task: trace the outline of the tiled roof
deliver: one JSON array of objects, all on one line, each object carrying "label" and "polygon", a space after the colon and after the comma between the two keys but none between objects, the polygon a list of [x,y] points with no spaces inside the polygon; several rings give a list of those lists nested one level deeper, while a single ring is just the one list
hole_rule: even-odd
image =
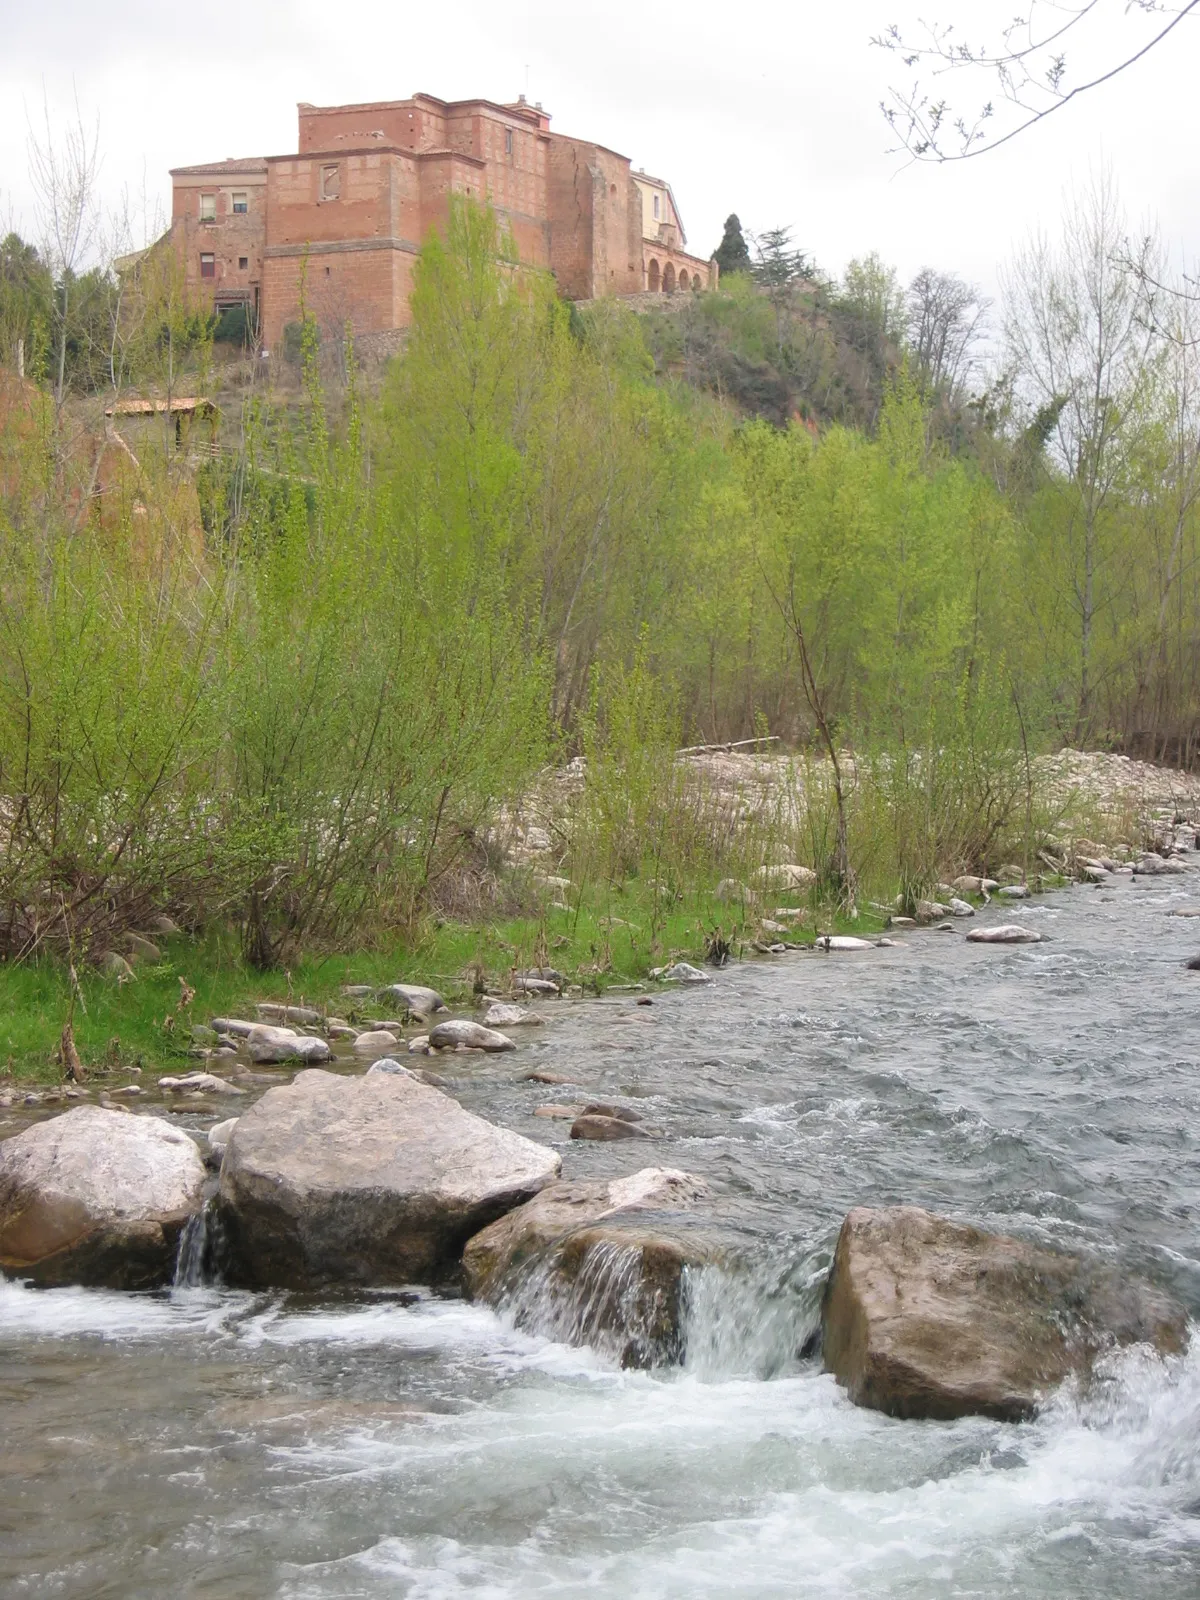
[{"label": "tiled roof", "polygon": [[232,158],[221,161],[171,169],[171,176],[198,176],[223,174],[238,175],[265,173],[268,168],[264,157]]}]

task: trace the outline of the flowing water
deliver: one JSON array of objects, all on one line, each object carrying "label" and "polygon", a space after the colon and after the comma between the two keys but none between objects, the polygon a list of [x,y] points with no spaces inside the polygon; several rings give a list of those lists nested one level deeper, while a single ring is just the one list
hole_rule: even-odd
[{"label": "flowing water", "polygon": [[[984,948],[936,931],[863,955],[777,957],[638,1007],[630,996],[570,1006],[514,1057],[454,1057],[452,1089],[469,1107],[562,1148],[567,1175],[612,1176],[656,1160],[703,1175],[748,1268],[693,1283],[685,1366],[653,1374],[620,1371],[602,1352],[573,1348],[476,1307],[415,1288],[345,1298],[254,1295],[201,1286],[211,1241],[194,1229],[172,1294],[136,1296],[0,1284],[0,1595],[50,1597],[526,1597],[1040,1596],[1171,1600],[1200,1594],[1200,1350],[1169,1363],[1127,1353],[1085,1397],[1066,1391],[1031,1424],[901,1422],[855,1408],[804,1349],[839,1220],[852,1203],[907,1201],[1118,1261],[1167,1283],[1200,1321],[1200,978],[1180,966],[1200,945],[1200,924],[1166,915],[1189,898],[1191,877],[1070,892],[987,918],[1027,919],[1052,938],[1041,946]],[[588,1097],[635,1100],[665,1135],[660,1144],[568,1145],[567,1124],[532,1118],[534,1106],[577,1093],[523,1080],[532,1065],[570,1074]]]}]

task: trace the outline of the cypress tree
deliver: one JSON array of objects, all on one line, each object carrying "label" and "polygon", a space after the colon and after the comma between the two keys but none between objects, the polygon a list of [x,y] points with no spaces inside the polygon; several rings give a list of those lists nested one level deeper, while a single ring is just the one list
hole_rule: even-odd
[{"label": "cypress tree", "polygon": [[750,253],[743,235],[739,218],[736,214],[732,214],[726,219],[722,241],[715,253],[715,259],[722,275],[731,272],[749,270],[751,265]]}]

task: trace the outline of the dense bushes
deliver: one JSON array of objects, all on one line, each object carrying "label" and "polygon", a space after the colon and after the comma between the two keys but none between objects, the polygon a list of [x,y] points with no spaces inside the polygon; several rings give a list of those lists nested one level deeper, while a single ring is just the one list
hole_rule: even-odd
[{"label": "dense bushes", "polygon": [[[715,397],[655,372],[637,316],[617,304],[569,311],[546,277],[516,268],[490,213],[464,204],[421,254],[408,345],[369,404],[353,383],[330,401],[319,385],[315,324],[299,323],[293,344],[306,378],[298,401],[246,403],[236,450],[202,468],[199,500],[185,460],[162,452],[126,461],[123,499],[106,498],[104,472],[65,441],[63,415],[10,406],[0,416],[0,949],[15,958],[51,945],[82,960],[158,910],[236,921],[254,964],[284,963],[298,947],[343,944],[415,925],[488,855],[492,824],[555,752],[585,755],[587,778],[563,833],[577,880],[645,878],[659,895],[779,853],[811,862],[831,891],[918,894],[948,868],[993,862],[1032,822],[1029,755],[1079,712],[1077,487],[1049,420],[1005,429],[1001,409],[954,455],[903,363],[881,389],[874,430],[741,420]],[[1196,637],[1194,459],[1179,443],[1192,418],[1185,379],[1160,361],[1127,403],[1125,445],[1092,521],[1105,593],[1092,595],[1085,734],[1099,740],[1148,715],[1190,726]],[[801,752],[793,786],[750,817],[672,760],[679,742],[756,736],[781,735]],[[687,313],[716,327],[727,314],[778,338],[778,318],[744,285]]]}]

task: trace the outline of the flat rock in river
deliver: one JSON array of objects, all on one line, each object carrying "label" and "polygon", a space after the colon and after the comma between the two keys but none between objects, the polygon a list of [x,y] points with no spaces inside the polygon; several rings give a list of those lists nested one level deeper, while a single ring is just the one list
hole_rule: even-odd
[{"label": "flat rock in river", "polygon": [[352,1048],[356,1056],[367,1058],[383,1055],[393,1049],[400,1041],[396,1034],[389,1030],[380,1028],[369,1030],[359,1034],[355,1039]]},{"label": "flat rock in river", "polygon": [[325,1039],[299,1035],[293,1029],[257,1023],[246,1036],[246,1047],[251,1060],[260,1064],[302,1061],[310,1064],[328,1061],[333,1053]]},{"label": "flat rock in river", "polygon": [[573,1123],[570,1132],[571,1140],[614,1141],[651,1137],[650,1132],[637,1121],[623,1115],[590,1109],[580,1114]]},{"label": "flat rock in river", "polygon": [[1029,927],[1017,924],[1003,924],[990,927],[976,928],[967,933],[966,938],[969,942],[993,944],[1024,944],[1042,942],[1045,936]]},{"label": "flat rock in river", "polygon": [[502,1028],[508,1026],[531,1025],[544,1025],[544,1019],[539,1013],[511,1003],[496,1001],[491,1003],[483,1019],[484,1026],[491,1028]]},{"label": "flat rock in river", "polygon": [[455,1048],[459,1046],[491,1052],[501,1052],[516,1049],[515,1042],[502,1033],[470,1020],[452,1019],[435,1025],[430,1031],[428,1038],[429,1045],[436,1050]]},{"label": "flat rock in river", "polygon": [[507,1306],[521,1325],[535,1327],[573,1344],[586,1343],[613,1350],[624,1366],[646,1367],[678,1359],[682,1352],[681,1298],[684,1271],[712,1257],[712,1240],[677,1226],[678,1216],[706,1191],[702,1181],[678,1170],[651,1167],[612,1181],[558,1182],[470,1239],[462,1258],[467,1292],[492,1304]]},{"label": "flat rock in river", "polygon": [[824,1362],[857,1404],[905,1418],[949,1418],[977,1414],[1004,1420],[1028,1419],[1050,1391],[1074,1373],[1087,1375],[1097,1355],[1114,1346],[1145,1342],[1164,1352],[1178,1352],[1187,1342],[1185,1311],[1164,1293],[1113,1268],[945,1219],[913,1206],[875,1210],[859,1208],[848,1213],[839,1236],[823,1306]]},{"label": "flat rock in river", "polygon": [[206,1167],[193,1139],[163,1119],[91,1107],[81,1107],[30,1127],[0,1144],[0,1268],[47,1286],[69,1284],[123,1288],[153,1287],[171,1280],[179,1236],[188,1216],[200,1206]]},{"label": "flat rock in river", "polygon": [[441,1010],[446,1009],[443,997],[436,991],[428,987],[401,983],[395,983],[377,991],[377,998],[399,1000],[412,1015],[422,1020]]},{"label": "flat rock in river", "polygon": [[451,1270],[466,1239],[509,1209],[528,1200],[559,1174],[560,1160],[553,1151],[471,1114],[448,1096],[406,1075],[373,1075],[351,1078],[313,1069],[299,1074],[291,1085],[271,1090],[238,1120],[227,1145],[220,1185],[220,1205],[232,1252],[232,1277],[251,1285],[302,1288],[337,1283],[384,1285],[429,1282]]}]

